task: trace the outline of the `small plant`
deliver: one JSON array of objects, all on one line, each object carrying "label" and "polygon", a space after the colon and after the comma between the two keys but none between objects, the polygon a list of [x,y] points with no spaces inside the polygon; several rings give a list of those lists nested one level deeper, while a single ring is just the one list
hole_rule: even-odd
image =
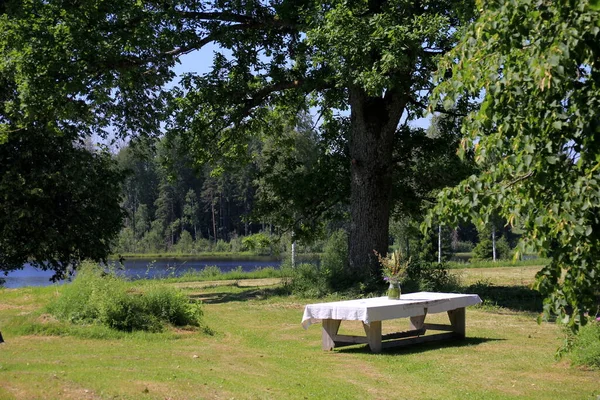
[{"label": "small plant", "polygon": [[218,266],[214,265],[212,266],[208,266],[204,267],[202,271],[200,271],[200,276],[204,278],[213,278],[218,276],[222,274],[221,270]]},{"label": "small plant", "polygon": [[374,253],[377,257],[382,267],[382,274],[386,282],[392,282],[397,283],[405,277],[408,268],[411,262],[411,258],[406,259],[400,250],[396,250],[392,252],[385,257],[382,257],[378,252],[374,250]]}]

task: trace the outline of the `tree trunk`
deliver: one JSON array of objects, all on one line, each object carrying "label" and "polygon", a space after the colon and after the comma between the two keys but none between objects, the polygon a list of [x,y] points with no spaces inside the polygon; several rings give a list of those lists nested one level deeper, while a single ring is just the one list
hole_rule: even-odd
[{"label": "tree trunk", "polygon": [[389,221],[391,205],[394,135],[406,103],[396,91],[388,91],[384,97],[369,97],[362,89],[352,88],[350,92],[351,117],[350,138],[351,173],[351,219],[349,241],[349,265],[351,273],[358,279],[367,279],[371,277],[379,276],[379,266],[373,251],[385,255],[388,249]]}]

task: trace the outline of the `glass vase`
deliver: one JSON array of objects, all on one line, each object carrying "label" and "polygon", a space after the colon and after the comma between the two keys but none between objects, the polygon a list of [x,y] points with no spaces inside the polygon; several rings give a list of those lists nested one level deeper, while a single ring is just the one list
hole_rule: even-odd
[{"label": "glass vase", "polygon": [[388,299],[393,300],[399,300],[401,296],[401,290],[400,283],[397,281],[391,281],[390,280],[389,285],[387,292]]}]

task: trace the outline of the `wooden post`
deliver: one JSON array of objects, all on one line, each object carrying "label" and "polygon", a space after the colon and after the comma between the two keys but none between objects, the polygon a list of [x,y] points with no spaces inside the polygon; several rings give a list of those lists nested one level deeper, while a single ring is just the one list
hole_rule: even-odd
[{"label": "wooden post", "polygon": [[448,311],[449,320],[450,320],[453,330],[452,330],[455,336],[460,338],[464,338],[466,333],[466,326],[465,321],[466,319],[465,308],[460,308]]},{"label": "wooden post", "polygon": [[322,350],[331,350],[335,347],[335,343],[334,339],[338,332],[341,320],[324,319],[322,322]]},{"label": "wooden post", "polygon": [[496,256],[496,234],[495,226],[496,225],[492,224],[492,250],[493,260],[495,263],[497,259]]},{"label": "wooden post", "polygon": [[442,229],[441,225],[438,225],[438,263],[441,263],[442,259],[442,246],[441,229]]},{"label": "wooden post", "polygon": [[373,353],[380,353],[382,349],[382,321],[373,321],[368,325],[363,322],[363,327],[367,336],[367,340],[370,348]]}]

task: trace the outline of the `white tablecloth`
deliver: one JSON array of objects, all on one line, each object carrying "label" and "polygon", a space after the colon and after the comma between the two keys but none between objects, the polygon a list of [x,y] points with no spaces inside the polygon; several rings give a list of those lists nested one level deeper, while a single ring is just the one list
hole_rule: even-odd
[{"label": "white tablecloth", "polygon": [[481,303],[479,296],[475,294],[463,294],[428,292],[402,294],[401,300],[390,300],[386,297],[370,298],[335,302],[311,304],[306,306],[304,312],[302,320],[302,325],[306,330],[311,324],[320,322],[324,319],[347,320],[359,320],[368,325],[371,321],[376,321],[424,315],[427,308],[427,314],[444,312]]}]

